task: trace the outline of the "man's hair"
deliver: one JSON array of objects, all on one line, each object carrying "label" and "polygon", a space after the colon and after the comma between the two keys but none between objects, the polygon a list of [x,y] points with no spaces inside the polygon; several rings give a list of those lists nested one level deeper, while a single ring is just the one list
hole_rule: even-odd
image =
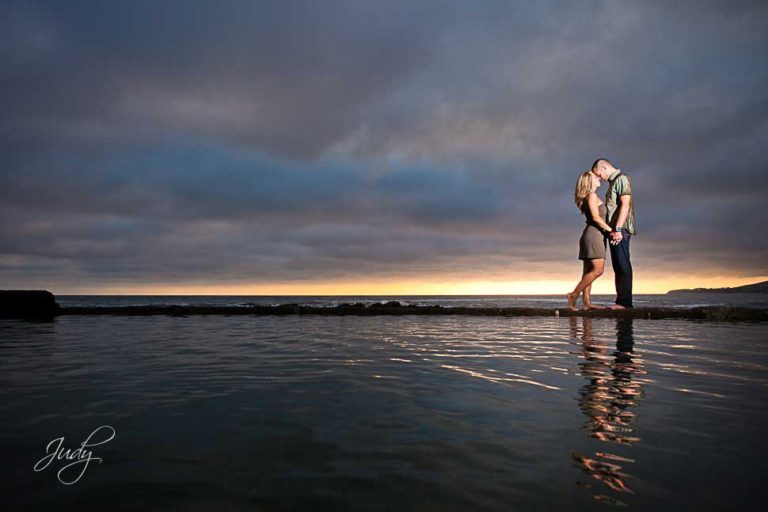
[{"label": "man's hair", "polygon": [[598,167],[601,162],[605,162],[609,165],[613,166],[611,162],[605,158],[598,158],[593,164],[591,168],[592,171],[595,171]]}]

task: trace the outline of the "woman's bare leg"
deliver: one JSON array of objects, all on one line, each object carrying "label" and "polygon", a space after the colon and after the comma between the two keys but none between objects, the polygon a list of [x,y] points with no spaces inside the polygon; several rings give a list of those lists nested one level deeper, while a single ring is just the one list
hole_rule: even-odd
[{"label": "woman's bare leg", "polygon": [[571,293],[567,293],[566,296],[570,310],[574,311],[578,311],[578,307],[576,303],[577,299],[578,299],[578,295],[574,295]]},{"label": "woman's bare leg", "polygon": [[600,309],[605,309],[605,306],[596,305],[591,302],[591,292],[592,284],[585,288],[582,295],[583,299],[583,310]]},{"label": "woman's bare leg", "polygon": [[591,260],[584,260],[584,272],[580,281],[572,292],[566,295],[571,310],[576,310],[576,300],[581,293],[588,287],[599,277],[603,274],[605,259],[593,259]]},{"label": "woman's bare leg", "polygon": [[[579,294],[574,292],[565,294],[568,301],[569,307],[572,311],[577,311],[578,309],[576,302],[578,298]],[[583,264],[582,281],[584,277],[590,270],[590,265],[589,260],[583,260]]]}]

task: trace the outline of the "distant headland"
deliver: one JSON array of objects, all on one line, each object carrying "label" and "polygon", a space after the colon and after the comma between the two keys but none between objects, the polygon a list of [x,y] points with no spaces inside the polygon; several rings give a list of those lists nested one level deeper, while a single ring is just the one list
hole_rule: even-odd
[{"label": "distant headland", "polygon": [[768,281],[761,282],[737,287],[723,288],[704,288],[686,289],[670,290],[667,294],[684,293],[768,293]]}]

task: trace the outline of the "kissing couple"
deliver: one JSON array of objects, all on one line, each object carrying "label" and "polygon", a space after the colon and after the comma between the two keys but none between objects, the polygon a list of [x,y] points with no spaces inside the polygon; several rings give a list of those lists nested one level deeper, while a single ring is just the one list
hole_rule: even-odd
[{"label": "kissing couple", "polygon": [[[591,284],[604,273],[607,246],[609,243],[611,260],[615,278],[616,298],[610,309],[625,309],[633,307],[632,296],[632,267],[630,259],[630,237],[636,233],[634,207],[630,177],[604,158],[600,158],[594,162],[590,170],[583,172],[577,179],[574,198],[577,207],[586,218],[586,225],[579,242],[579,259],[583,261],[583,271],[581,279],[572,292],[566,294],[569,308],[574,311],[578,311],[577,298],[582,295],[583,310],[600,309],[605,307],[591,303]],[[608,184],[604,203],[596,194],[603,180]]]}]

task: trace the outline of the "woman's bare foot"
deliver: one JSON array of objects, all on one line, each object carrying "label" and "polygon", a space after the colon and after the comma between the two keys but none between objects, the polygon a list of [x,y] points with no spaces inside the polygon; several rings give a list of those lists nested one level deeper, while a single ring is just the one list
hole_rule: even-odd
[{"label": "woman's bare foot", "polygon": [[578,298],[571,293],[566,293],[566,297],[568,301],[569,309],[573,311],[578,311],[578,308],[576,303],[577,299]]}]

